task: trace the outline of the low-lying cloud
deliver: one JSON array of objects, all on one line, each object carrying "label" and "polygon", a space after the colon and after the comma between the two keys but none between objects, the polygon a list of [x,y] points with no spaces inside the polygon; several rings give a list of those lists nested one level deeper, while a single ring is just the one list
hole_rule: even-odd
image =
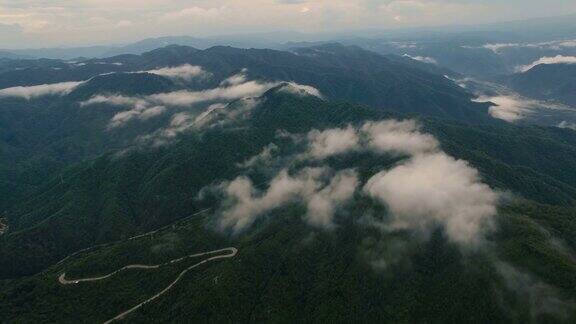
[{"label": "low-lying cloud", "polygon": [[571,48],[576,47],[576,40],[559,40],[555,41],[532,43],[489,43],[480,47],[483,48],[488,49],[497,54],[501,54],[502,50],[513,48],[535,48],[551,50],[561,50],[564,48]]},{"label": "low-lying cloud", "polygon": [[412,56],[408,54],[405,54],[402,56],[406,57],[411,58],[411,59],[425,63],[437,65],[438,64],[437,60],[431,57],[419,56]]},{"label": "low-lying cloud", "polygon": [[[185,90],[166,93],[162,93],[139,97],[133,97],[118,95],[97,95],[81,103],[81,106],[88,106],[98,104],[104,104],[130,107],[130,110],[122,112],[113,117],[112,122],[113,127],[123,126],[127,122],[135,118],[123,118],[123,116],[147,116],[142,114],[155,107],[181,107],[186,108],[198,104],[209,102],[229,102],[240,98],[259,96],[269,89],[275,86],[277,83],[262,83],[255,81],[248,81],[248,82],[206,90],[200,91],[189,91]],[[159,109],[155,110],[160,113]]]},{"label": "low-lying cloud", "polygon": [[510,122],[514,122],[524,118],[531,113],[531,108],[534,108],[535,102],[530,100],[524,99],[518,96],[504,95],[490,97],[488,96],[481,96],[473,100],[476,102],[490,102],[495,104],[489,108],[489,113],[492,117]]},{"label": "low-lying cloud", "polygon": [[315,159],[323,159],[331,156],[348,153],[353,151],[366,150],[382,153],[386,153],[402,155],[410,155],[433,151],[437,149],[439,145],[438,141],[431,135],[422,133],[418,124],[413,120],[406,120],[402,121],[392,120],[386,120],[377,122],[368,122],[359,128],[354,127],[350,125],[345,128],[330,129],[322,131],[314,130],[308,133],[307,137],[309,144],[308,151],[306,155]]},{"label": "low-lying cloud", "polygon": [[529,64],[516,67],[516,72],[524,73],[539,65],[560,64],[576,64],[576,56],[568,56],[558,55],[553,57],[543,57]]},{"label": "low-lying cloud", "polygon": [[[379,226],[393,229],[408,229],[427,235],[434,228],[441,226],[450,240],[463,246],[475,246],[482,241],[485,233],[492,228],[492,217],[496,214],[499,195],[488,186],[482,183],[477,170],[464,161],[453,158],[441,151],[439,143],[434,137],[421,131],[419,125],[413,120],[386,120],[377,122],[368,122],[356,127],[351,125],[343,128],[313,130],[304,136],[293,136],[298,144],[304,144],[304,153],[296,154],[295,158],[302,162],[308,160],[317,161],[333,156],[362,151],[378,154],[400,155],[408,158],[388,170],[383,170],[373,176],[364,184],[362,192],[387,206],[392,219]],[[220,186],[225,193],[226,203],[219,227],[238,233],[246,229],[257,219],[271,210],[293,202],[304,202],[307,207],[306,221],[317,227],[333,227],[334,208],[351,199],[361,184],[355,172],[348,170],[336,173],[329,184],[322,181],[332,171],[327,167],[307,168],[291,177],[285,168],[274,178],[266,192],[257,192],[248,178],[241,177]],[[249,162],[265,154],[267,161],[271,159],[269,147]]]},{"label": "low-lying cloud", "polygon": [[[197,120],[196,124],[209,122],[214,115],[212,110],[223,108],[223,104],[240,99],[260,96],[267,91],[282,84],[281,82],[271,82],[247,81],[245,74],[247,70],[242,70],[241,72],[223,81],[219,87],[200,91],[193,91],[183,90],[164,93],[160,93],[144,96],[127,96],[111,94],[105,94],[97,95],[79,104],[84,107],[99,104],[104,104],[129,107],[131,109],[119,113],[112,119],[110,127],[119,127],[124,125],[129,121],[137,119],[142,120],[159,115],[167,110],[166,107],[189,108],[199,104],[211,103],[220,104],[210,106],[208,110],[200,116],[203,122]],[[305,94],[321,96],[319,91],[313,87],[294,83],[286,83],[279,91],[288,91],[292,93],[301,95]],[[191,66],[183,70],[196,70]]]},{"label": "low-lying cloud", "polygon": [[178,135],[195,130],[205,129],[206,128],[220,126],[235,122],[250,115],[251,111],[261,102],[256,98],[244,98],[231,104],[217,103],[210,105],[204,112],[197,114],[190,112],[180,112],[173,115],[171,121],[168,126],[159,129],[150,134],[138,136],[137,140],[139,145],[158,147],[168,145],[174,142]]},{"label": "low-lying cloud", "polygon": [[61,96],[65,95],[69,93],[73,90],[80,85],[84,83],[84,81],[79,82],[65,82],[59,83],[38,85],[32,86],[21,86],[2,89],[0,91],[0,97],[12,97],[23,98],[29,100],[39,97],[44,96]]},{"label": "low-lying cloud", "polygon": [[489,114],[495,118],[504,120],[512,123],[528,117],[538,110],[549,109],[566,110],[567,108],[559,104],[525,98],[514,94],[502,94],[495,96],[480,96],[472,101],[479,102],[489,102],[495,104],[489,108]]},{"label": "low-lying cloud", "polygon": [[492,218],[496,213],[497,194],[479,180],[478,172],[464,161],[455,159],[441,152],[427,154],[418,154],[404,163],[389,170],[378,173],[369,180],[364,189],[366,193],[384,203],[390,210],[393,216],[392,227],[414,229],[425,233],[439,223],[444,227],[448,238],[454,242],[466,245],[474,245],[478,243],[485,229],[491,225]]},{"label": "low-lying cloud", "polygon": [[195,79],[202,79],[207,78],[212,75],[199,66],[195,66],[188,64],[178,66],[174,67],[168,67],[160,68],[152,70],[144,71],[145,72],[166,77],[172,79],[180,80],[184,81],[189,82]]},{"label": "low-lying cloud", "polygon": [[560,128],[565,129],[570,129],[576,131],[576,123],[569,122],[565,121],[563,121],[558,124],[559,129]]},{"label": "low-lying cloud", "polygon": [[250,226],[264,214],[289,203],[302,202],[307,206],[307,213],[305,219],[310,225],[324,227],[331,227],[335,209],[351,199],[357,187],[359,177],[353,170],[345,170],[333,174],[329,168],[306,168],[291,176],[287,170],[282,170],[271,182],[267,190],[263,192],[256,190],[251,180],[245,177],[239,177],[232,181],[220,185],[225,195],[225,206],[218,226],[224,230],[231,230],[233,234],[238,234]]},{"label": "low-lying cloud", "polygon": [[314,96],[319,98],[323,98],[323,96],[319,90],[314,87],[306,85],[302,85],[292,82],[287,82],[280,90],[280,91],[286,92],[297,95],[304,96]]},{"label": "low-lying cloud", "polygon": [[343,129],[330,129],[322,131],[314,130],[308,133],[307,137],[309,142],[309,156],[318,159],[323,159],[331,156],[349,152],[358,149],[360,144],[360,137],[357,130],[351,126]]}]

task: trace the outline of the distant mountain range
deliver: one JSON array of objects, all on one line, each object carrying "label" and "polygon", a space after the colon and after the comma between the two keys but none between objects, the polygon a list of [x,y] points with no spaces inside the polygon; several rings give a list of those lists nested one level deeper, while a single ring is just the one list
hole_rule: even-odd
[{"label": "distant mountain range", "polygon": [[210,37],[178,36],[168,36],[149,38],[129,44],[74,47],[0,50],[0,58],[48,58],[52,59],[101,58],[124,54],[141,54],[152,50],[170,45],[177,45],[188,46],[203,49],[219,45],[247,48],[263,48],[286,49],[300,42],[307,42],[309,47],[311,42],[338,42],[350,45],[356,45],[365,44],[367,49],[374,50],[384,43],[393,42],[435,42],[439,43],[456,42],[472,45],[481,45],[485,43],[541,42],[558,39],[576,39],[576,14],[557,17],[549,17],[480,25],[441,26],[384,30],[361,30],[349,32],[308,34],[290,31],[265,32],[214,36]]}]

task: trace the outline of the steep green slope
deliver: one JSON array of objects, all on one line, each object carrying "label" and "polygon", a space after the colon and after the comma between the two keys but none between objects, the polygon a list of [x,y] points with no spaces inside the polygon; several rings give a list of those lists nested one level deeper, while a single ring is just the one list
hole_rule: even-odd
[{"label": "steep green slope", "polygon": [[[247,68],[247,80],[274,81],[293,81],[318,88],[327,98],[362,103],[379,109],[432,116],[475,123],[494,123],[487,113],[487,104],[471,103],[469,94],[441,75],[435,74],[427,67],[395,57],[384,57],[358,48],[333,44],[287,52],[268,50],[247,50],[228,47],[216,47],[201,51],[189,47],[171,46],[140,55],[125,55],[104,59],[73,63],[54,60],[22,60],[0,66],[0,87],[37,85],[47,83],[88,80],[63,97],[55,95],[30,98],[0,97],[0,181],[3,185],[4,199],[0,200],[0,211],[4,210],[35,189],[49,177],[71,164],[131,145],[138,136],[157,130],[168,122],[171,115],[183,110],[201,110],[203,105],[191,104],[185,107],[169,107],[168,113],[119,129],[109,129],[109,122],[115,114],[124,112],[128,108],[106,103],[87,107],[79,106],[80,102],[102,94],[132,96],[134,101],[143,96],[180,90],[198,91],[218,88],[223,80]],[[191,63],[202,67],[212,76],[186,82],[148,73],[132,73],[163,67],[173,67]]]},{"label": "steep green slope", "polygon": [[329,44],[316,47],[297,49],[291,52],[262,49],[242,49],[218,46],[201,51],[190,47],[180,46],[170,46],[139,55],[125,55],[97,60],[89,60],[76,65],[60,62],[61,66],[52,66],[59,61],[42,64],[32,61],[29,68],[0,72],[0,88],[15,86],[85,80],[106,73],[137,71],[188,64],[197,65],[214,74],[212,86],[217,85],[217,81],[241,70],[247,68],[253,78],[280,81],[291,81],[316,87],[329,98],[357,102],[381,109],[405,112],[414,112],[426,115],[477,123],[490,121],[486,105],[470,102],[471,96],[441,74],[436,74],[430,68],[395,58],[389,58],[355,47],[349,47],[336,44]]},{"label": "steep green slope", "polygon": [[570,64],[541,64],[523,73],[518,73],[507,77],[504,81],[513,89],[524,95],[543,100],[550,100],[560,102],[572,106],[576,106],[576,65]]},{"label": "steep green slope", "polygon": [[[555,231],[555,235],[568,235],[574,230],[573,221],[574,210],[556,210],[554,219],[544,217],[551,210],[544,206],[525,204],[518,206],[511,206],[499,216],[500,232],[494,240],[499,248],[466,254],[446,241],[439,231],[428,242],[419,242],[409,235],[387,235],[363,225],[359,219],[349,219],[333,232],[312,229],[300,221],[301,208],[295,207],[278,210],[248,234],[235,239],[227,239],[215,234],[208,225],[214,216],[210,213],[204,213],[146,238],[114,244],[74,258],[41,275],[7,284],[1,295],[0,309],[8,322],[104,322],[161,290],[185,268],[201,260],[196,259],[150,271],[132,270],[100,282],[63,286],[56,281],[59,274],[66,270],[68,278],[82,278],[109,273],[128,264],[157,264],[192,253],[230,246],[240,249],[236,258],[209,263],[193,270],[167,294],[129,316],[126,320],[140,322],[341,322],[465,322],[476,323],[543,322],[571,322],[576,315],[569,301],[576,297],[573,275],[575,268],[549,239],[545,230]],[[381,253],[388,253],[397,263],[384,269],[374,267],[370,261]],[[387,246],[403,243],[403,250],[385,252]],[[356,206],[365,210],[368,206]]]},{"label": "steep green slope", "polygon": [[[386,118],[392,116],[371,109],[345,104],[332,104],[313,97],[299,97],[274,90],[267,94],[263,103],[255,108],[250,118],[235,126],[218,127],[184,136],[177,144],[163,148],[138,150],[123,156],[106,156],[83,163],[55,178],[37,194],[11,209],[7,215],[13,230],[1,240],[2,277],[32,274],[57,261],[69,253],[92,244],[118,239],[168,223],[201,208],[196,198],[200,189],[216,181],[228,180],[246,172],[239,164],[258,153],[270,143],[282,143],[277,137],[279,129],[295,134],[305,133],[314,128],[323,128]],[[445,151],[458,158],[465,159],[481,171],[482,176],[489,185],[541,203],[572,206],[576,195],[576,175],[571,165],[563,162],[576,159],[576,133],[564,130],[529,127],[472,127],[432,120],[424,120],[425,128],[440,139]],[[363,161],[362,175],[370,176],[379,167],[394,165],[396,160],[380,160],[359,155],[355,160],[344,160],[338,163],[345,165]]]}]

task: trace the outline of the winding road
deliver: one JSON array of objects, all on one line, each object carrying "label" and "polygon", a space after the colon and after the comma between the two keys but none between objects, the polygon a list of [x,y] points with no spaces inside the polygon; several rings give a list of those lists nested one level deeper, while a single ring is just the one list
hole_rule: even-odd
[{"label": "winding road", "polygon": [[[157,229],[146,233],[134,236],[124,240],[113,241],[106,243],[96,245],[86,248],[77,251],[69,255],[57,262],[54,266],[57,266],[63,263],[69,259],[79,254],[93,250],[97,248],[100,248],[123,242],[130,241],[138,239],[152,235],[167,228],[172,227],[187,220],[192,217],[206,212],[210,210],[210,208],[207,208],[181,219],[180,219],[173,223]],[[42,273],[49,272],[50,268],[48,268],[41,272]]]},{"label": "winding road", "polygon": [[119,269],[107,275],[96,277],[72,280],[65,279],[66,275],[64,272],[59,276],[58,280],[60,284],[65,285],[77,284],[83,282],[90,282],[102,280],[109,278],[123,271],[133,269],[143,269],[141,270],[157,269],[161,267],[173,264],[178,263],[190,258],[205,256],[227,252],[226,254],[222,254],[210,257],[187,268],[180,273],[177,278],[161,291],[148,299],[111,319],[105,322],[104,324],[110,323],[114,321],[122,319],[136,310],[160,297],[175,286],[187,272],[201,265],[215,260],[235,257],[238,252],[237,248],[231,247],[222,249],[200,253],[190,255],[169,261],[168,262],[156,265],[129,265]]}]

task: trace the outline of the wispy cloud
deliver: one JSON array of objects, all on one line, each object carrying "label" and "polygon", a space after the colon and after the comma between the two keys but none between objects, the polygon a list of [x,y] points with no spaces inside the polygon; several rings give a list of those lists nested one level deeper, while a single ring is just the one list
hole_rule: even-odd
[{"label": "wispy cloud", "polygon": [[245,177],[239,177],[228,183],[223,183],[221,187],[225,195],[225,207],[218,225],[224,230],[230,230],[236,235],[249,227],[261,216],[275,209],[292,202],[302,202],[306,205],[308,210],[305,220],[312,225],[327,228],[333,227],[332,219],[336,207],[351,199],[358,185],[358,175],[352,170],[341,171],[334,174],[329,168],[306,168],[291,176],[287,170],[282,170],[271,182],[267,190],[260,192],[254,188],[252,181]]},{"label": "wispy cloud", "polygon": [[414,60],[430,64],[434,64],[436,65],[438,64],[437,60],[431,57],[419,56],[412,56],[408,54],[405,54],[402,56],[410,58]]},{"label": "wispy cloud", "polygon": [[[535,48],[551,50],[560,50],[564,48],[569,48],[576,47],[576,40],[557,40],[555,41],[542,42],[532,43],[490,43],[482,45],[480,48],[488,49],[492,51],[497,54],[501,54],[503,50],[513,48]],[[463,46],[465,47],[469,47],[471,46]],[[473,48],[479,48],[477,47],[471,47]]]},{"label": "wispy cloud", "polygon": [[207,78],[212,75],[199,66],[195,66],[188,64],[178,66],[174,67],[166,67],[145,71],[145,72],[162,76],[167,77],[172,79],[181,80],[189,82],[195,79],[202,79]]},{"label": "wispy cloud", "polygon": [[[143,120],[160,114],[166,111],[165,107],[178,107],[184,109],[207,103],[225,104],[235,100],[260,96],[267,91],[284,83],[281,82],[248,81],[245,75],[246,70],[225,80],[219,87],[200,91],[191,91],[185,90],[141,96],[128,96],[109,94],[96,95],[79,104],[84,107],[99,104],[104,104],[129,107],[130,109],[113,116],[110,127],[119,127],[124,125],[128,122],[136,119]],[[288,91],[295,94],[305,94],[321,96],[318,90],[310,86],[300,85],[293,83],[286,83],[279,91]],[[212,105],[205,113],[199,116],[200,120],[195,122],[196,125],[209,123],[215,115],[211,114],[217,109],[225,106]],[[198,69],[187,67],[182,69],[172,70],[168,69],[166,74],[181,75],[190,75],[189,71],[194,71],[194,75],[197,75]],[[237,113],[237,111],[231,111],[227,114]]]},{"label": "wispy cloud", "polygon": [[560,64],[576,64],[576,56],[568,56],[559,55],[552,57],[543,57],[529,64],[516,67],[516,71],[522,73],[526,72],[539,65]]},{"label": "wispy cloud", "polygon": [[449,239],[466,246],[474,246],[482,240],[485,230],[491,227],[492,218],[496,213],[496,207],[498,196],[490,187],[481,183],[477,171],[464,161],[455,159],[442,152],[426,154],[419,154],[390,170],[383,171],[370,178],[364,189],[366,193],[387,205],[394,217],[392,227],[400,229],[410,229],[425,233],[438,224],[443,226]]},{"label": "wispy cloud", "polygon": [[480,96],[472,101],[479,102],[489,102],[495,104],[489,108],[489,112],[492,117],[510,122],[515,122],[530,116],[539,110],[546,109],[566,110],[567,108],[559,104],[530,99],[514,94],[501,94],[494,96]]},{"label": "wispy cloud", "polygon": [[[166,93],[162,93],[139,97],[131,97],[119,95],[97,95],[81,103],[81,106],[87,106],[99,104],[104,104],[130,107],[130,110],[119,113],[113,118],[112,123],[116,128],[137,117],[144,117],[149,110],[155,107],[187,107],[207,102],[226,102],[247,97],[259,96],[269,89],[277,85],[277,83],[262,83],[255,81],[246,81],[248,82],[201,91],[189,91],[185,90]],[[161,112],[158,108],[153,111]]]},{"label": "wispy cloud", "polygon": [[[408,157],[397,165],[373,175],[364,185],[363,193],[386,205],[393,219],[379,225],[393,230],[406,229],[426,234],[438,226],[442,226],[450,240],[467,247],[474,247],[481,243],[486,232],[492,228],[492,218],[495,214],[499,195],[488,186],[482,183],[477,170],[464,161],[453,158],[441,151],[438,141],[432,136],[421,132],[417,123],[412,120],[386,120],[377,122],[368,122],[360,126],[311,131],[306,135],[292,137],[297,139],[296,143],[304,144],[304,152],[295,154],[294,159],[304,162],[308,159],[316,161],[332,156],[364,151],[378,154],[403,155]],[[248,228],[260,217],[273,209],[295,202],[304,202],[308,209],[307,219],[312,225],[331,228],[333,223],[334,207],[352,198],[360,184],[359,179],[352,171],[337,172],[329,186],[324,179],[325,175],[334,173],[329,167],[307,168],[291,176],[285,168],[271,181],[269,188],[263,192],[257,191],[248,178],[240,177],[219,187],[225,194],[226,202],[220,223],[221,228],[238,233]]]},{"label": "wispy cloud", "polygon": [[304,96],[314,96],[319,98],[323,98],[323,96],[319,90],[314,87],[306,85],[303,85],[292,82],[287,82],[280,90],[280,91],[287,92],[293,94]]},{"label": "wispy cloud", "polygon": [[323,159],[332,156],[363,150],[403,155],[409,155],[426,152],[435,151],[439,145],[438,141],[432,136],[421,132],[419,126],[415,121],[411,120],[398,121],[394,120],[388,120],[376,122],[367,122],[360,128],[349,126],[345,128],[330,129],[321,131],[315,130],[311,131],[307,136],[309,147],[307,152],[304,156],[315,159]]},{"label": "wispy cloud", "polygon": [[566,129],[570,129],[576,131],[576,123],[566,122],[568,121],[563,121],[558,124],[559,129],[560,128]]},{"label": "wispy cloud", "polygon": [[532,112],[531,106],[532,108],[534,106],[534,102],[517,96],[498,95],[493,97],[485,96],[481,96],[473,100],[476,102],[490,102],[495,104],[489,108],[489,112],[492,117],[510,122],[514,122],[524,118]]},{"label": "wispy cloud", "polygon": [[61,83],[47,84],[31,86],[21,86],[2,89],[0,91],[0,97],[14,97],[23,98],[28,100],[43,96],[61,96],[65,95],[69,93],[84,82],[65,82]]}]

